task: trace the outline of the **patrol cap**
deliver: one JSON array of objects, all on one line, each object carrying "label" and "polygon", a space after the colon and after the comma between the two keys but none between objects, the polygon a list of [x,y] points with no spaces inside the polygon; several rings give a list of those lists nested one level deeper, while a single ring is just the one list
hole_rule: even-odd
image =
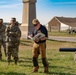
[{"label": "patrol cap", "polygon": [[15,19],[14,17],[10,19],[13,20],[15,22],[16,22],[16,18]]},{"label": "patrol cap", "polygon": [[32,24],[35,25],[39,23],[38,19],[33,19]]},{"label": "patrol cap", "polygon": [[0,22],[3,22],[3,20],[4,19],[0,18]]}]

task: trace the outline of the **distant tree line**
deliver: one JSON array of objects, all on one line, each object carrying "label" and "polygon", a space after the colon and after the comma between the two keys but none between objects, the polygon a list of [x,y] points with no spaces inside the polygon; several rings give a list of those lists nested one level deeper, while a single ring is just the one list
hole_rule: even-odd
[{"label": "distant tree line", "polygon": [[[6,25],[10,25],[10,23],[9,22],[5,22],[2,24]],[[22,24],[18,22],[20,26]]]}]

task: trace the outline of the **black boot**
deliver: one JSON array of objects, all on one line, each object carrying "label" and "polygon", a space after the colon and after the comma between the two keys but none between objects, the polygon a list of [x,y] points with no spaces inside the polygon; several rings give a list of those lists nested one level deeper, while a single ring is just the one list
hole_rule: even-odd
[{"label": "black boot", "polygon": [[0,56],[0,60],[2,60],[2,56]]},{"label": "black boot", "polygon": [[18,57],[14,57],[14,61],[15,65],[17,65],[18,59]]},{"label": "black boot", "polygon": [[10,65],[10,61],[8,61],[8,65]]},{"label": "black boot", "polygon": [[5,57],[7,57],[6,48],[4,49]]},{"label": "black boot", "polygon": [[38,62],[36,57],[33,57],[33,65],[34,67],[32,72],[38,72],[39,66],[38,67]]},{"label": "black boot", "polygon": [[48,64],[46,60],[46,58],[42,58],[42,62],[44,66],[44,73],[48,73]]},{"label": "black boot", "polygon": [[17,65],[17,61],[15,59],[15,65]]},{"label": "black boot", "polygon": [[10,65],[11,60],[8,56],[7,61],[8,59],[8,65]]},{"label": "black boot", "polygon": [[2,51],[0,54],[0,60],[2,60]]}]

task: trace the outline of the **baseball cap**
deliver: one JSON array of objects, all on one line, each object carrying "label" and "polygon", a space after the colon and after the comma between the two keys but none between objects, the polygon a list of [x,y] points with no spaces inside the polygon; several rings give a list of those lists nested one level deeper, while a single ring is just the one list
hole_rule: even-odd
[{"label": "baseball cap", "polygon": [[38,19],[33,19],[32,24],[35,25],[39,23]]}]

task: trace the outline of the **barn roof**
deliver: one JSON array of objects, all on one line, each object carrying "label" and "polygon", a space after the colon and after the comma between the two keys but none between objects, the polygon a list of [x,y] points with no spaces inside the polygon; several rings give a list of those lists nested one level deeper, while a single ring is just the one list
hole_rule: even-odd
[{"label": "barn roof", "polygon": [[76,18],[63,17],[54,17],[57,19],[61,22],[68,25],[72,26],[76,26]]}]

